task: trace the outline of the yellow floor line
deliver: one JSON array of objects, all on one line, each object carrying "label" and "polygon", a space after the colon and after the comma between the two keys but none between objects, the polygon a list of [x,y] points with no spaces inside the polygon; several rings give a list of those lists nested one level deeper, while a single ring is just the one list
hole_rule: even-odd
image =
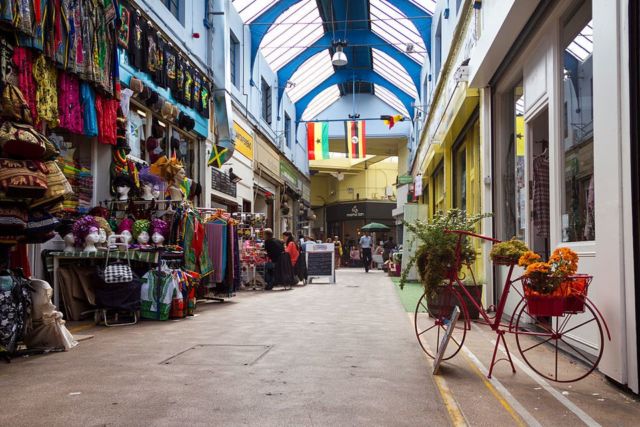
[{"label": "yellow floor line", "polygon": [[[458,427],[468,426],[468,424],[461,409],[450,390],[444,377],[432,375],[432,377],[445,406],[453,426]],[[413,313],[407,313],[411,323],[412,327],[415,327],[413,321]],[[431,368],[433,367],[431,359],[427,355],[423,353]]]},{"label": "yellow floor line", "polygon": [[483,383],[486,387],[493,395],[496,399],[513,418],[517,425],[522,426],[527,426],[527,425],[507,401],[503,397],[488,379],[464,352],[461,352],[467,363],[472,369],[476,376],[481,379]]}]

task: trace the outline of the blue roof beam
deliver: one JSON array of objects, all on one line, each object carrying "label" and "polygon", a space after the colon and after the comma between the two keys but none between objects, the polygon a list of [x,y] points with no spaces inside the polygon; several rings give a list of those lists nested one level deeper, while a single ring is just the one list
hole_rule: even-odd
[{"label": "blue roof beam", "polygon": [[[421,64],[419,64],[406,55],[402,54],[398,55],[399,49],[387,43],[381,38],[369,30],[363,31],[350,30],[348,42],[353,45],[361,45],[368,46],[375,45],[375,47],[393,57],[403,66],[411,78],[418,92],[419,92],[420,82]],[[278,99],[282,99],[282,97],[286,83],[292,77],[296,70],[310,58],[319,52],[330,47],[333,41],[330,34],[325,34],[322,38],[317,41],[307,48],[278,71],[279,88]]]},{"label": "blue roof beam", "polygon": [[[302,0],[280,0],[273,4],[261,14],[250,24],[251,36],[251,70],[253,70],[256,57],[262,41],[264,37],[278,17],[291,7],[300,2]],[[394,0],[393,5],[406,15],[415,26],[420,34],[427,49],[427,53],[430,57],[431,18],[424,18],[427,12],[409,0]]]},{"label": "blue roof beam", "polygon": [[411,96],[383,77],[379,74],[371,70],[358,70],[354,72],[349,70],[341,70],[326,79],[303,97],[296,102],[296,116],[299,121],[311,101],[321,92],[325,89],[333,85],[355,81],[362,81],[380,85],[386,88],[396,95],[413,118],[414,113],[412,105],[414,100]]}]

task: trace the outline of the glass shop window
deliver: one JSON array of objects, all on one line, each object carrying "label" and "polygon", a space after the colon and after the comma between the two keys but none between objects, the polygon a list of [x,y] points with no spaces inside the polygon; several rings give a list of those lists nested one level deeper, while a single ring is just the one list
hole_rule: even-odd
[{"label": "glass shop window", "polygon": [[440,212],[444,212],[446,210],[445,201],[445,184],[444,165],[442,161],[437,168],[433,175],[434,190],[433,195],[433,201],[434,213]]},{"label": "glass shop window", "polygon": [[453,170],[454,190],[453,207],[463,210],[467,210],[467,161],[466,138],[464,138],[458,146],[454,150],[454,157]]},{"label": "glass shop window", "polygon": [[563,173],[562,210],[561,222],[562,232],[562,241],[569,242],[595,240],[594,208],[595,202],[594,192],[593,115],[593,93],[592,88],[593,64],[593,30],[591,18],[591,3],[584,3],[573,17],[567,21],[563,29],[562,38],[564,44],[562,86],[564,113],[564,137],[561,143],[560,152],[562,156]]},{"label": "glass shop window", "polygon": [[180,131],[176,128],[172,127],[171,144],[171,155],[175,154],[177,158],[181,161],[184,167],[187,177],[191,178],[197,181],[197,177],[196,152],[197,144],[195,139],[185,133]]}]

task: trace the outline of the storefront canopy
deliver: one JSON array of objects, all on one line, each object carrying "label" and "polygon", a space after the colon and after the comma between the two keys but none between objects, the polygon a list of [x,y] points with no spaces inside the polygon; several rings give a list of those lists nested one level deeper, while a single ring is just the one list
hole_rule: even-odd
[{"label": "storefront canopy", "polygon": [[[279,101],[285,90],[296,105],[297,117],[303,120],[311,119],[342,97],[356,93],[368,93],[377,96],[392,108],[406,116],[413,116],[412,102],[417,99],[422,67],[430,53],[431,22],[436,0],[429,0],[233,0],[233,4],[251,31],[251,65],[253,69],[258,52],[262,53],[271,67],[278,75]],[[337,67],[331,63],[339,43],[344,43],[348,65]]]}]

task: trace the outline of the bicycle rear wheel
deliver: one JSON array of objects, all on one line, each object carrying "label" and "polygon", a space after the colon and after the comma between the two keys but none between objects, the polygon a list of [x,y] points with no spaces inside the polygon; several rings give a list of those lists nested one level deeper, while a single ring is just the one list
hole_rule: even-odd
[{"label": "bicycle rear wheel", "polygon": [[460,316],[447,347],[442,360],[452,359],[461,349],[465,339],[467,330],[466,326],[468,317],[466,306],[459,293],[451,286],[439,288],[437,296],[430,298],[425,294],[419,300],[415,310],[414,319],[414,327],[416,336],[421,347],[428,356],[434,359],[440,347],[441,340],[445,333],[448,322],[455,306],[460,308]]},{"label": "bicycle rear wheel", "polygon": [[604,345],[604,335],[600,318],[590,302],[586,300],[584,312],[575,314],[569,313],[562,316],[538,317],[531,316],[527,311],[526,301],[522,304],[516,316],[516,326],[514,331],[518,348],[522,357],[529,367],[541,376],[549,380],[562,383],[574,382],[583,379],[596,368],[602,356]]}]

